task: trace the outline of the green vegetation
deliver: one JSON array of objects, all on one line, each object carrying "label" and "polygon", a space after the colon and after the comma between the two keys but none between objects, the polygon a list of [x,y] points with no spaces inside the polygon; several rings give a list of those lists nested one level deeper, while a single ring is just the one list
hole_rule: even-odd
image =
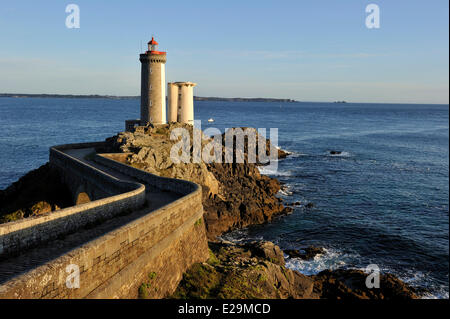
[{"label": "green vegetation", "polygon": [[220,263],[220,262],[214,254],[210,248],[209,250],[209,259],[208,257],[207,263],[213,266],[219,265]]},{"label": "green vegetation", "polygon": [[148,295],[147,289],[147,287],[148,289],[147,284],[144,283],[139,287],[138,296],[141,300],[142,299],[146,299]]},{"label": "green vegetation", "polygon": [[202,223],[202,218],[198,219],[194,224],[194,226],[200,226]]},{"label": "green vegetation", "polygon": [[[276,295],[276,290],[271,283],[268,283],[268,268],[263,264],[248,264],[249,260],[251,256],[249,252],[242,250],[236,250],[224,247],[218,247],[210,243],[209,257],[206,263],[199,263],[195,264],[183,274],[183,278],[174,294],[169,298],[182,299],[237,299],[264,298],[272,295]],[[237,260],[245,261],[248,265],[241,265]]]},{"label": "green vegetation", "polygon": [[148,281],[144,283],[142,283],[138,290],[138,298],[141,299],[151,298],[152,294],[152,292],[157,292],[158,290],[154,282],[157,276],[157,272],[150,272],[148,275]]},{"label": "green vegetation", "polygon": [[6,223],[16,221],[21,219],[24,218],[25,213],[24,212],[22,209],[20,209],[16,211],[15,212],[4,215],[0,217],[0,224],[2,223]]},{"label": "green vegetation", "polygon": [[215,268],[207,264],[196,263],[183,275],[182,283],[180,286],[170,298],[183,299],[189,298],[192,299],[202,299],[215,298],[216,295],[222,280],[222,274],[216,271]]}]

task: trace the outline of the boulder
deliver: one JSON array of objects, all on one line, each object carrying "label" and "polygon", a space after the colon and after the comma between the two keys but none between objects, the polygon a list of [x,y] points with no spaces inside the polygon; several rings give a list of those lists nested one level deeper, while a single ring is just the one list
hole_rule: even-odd
[{"label": "boulder", "polygon": [[291,207],[288,206],[284,208],[282,212],[282,214],[286,215],[290,214],[295,210]]},{"label": "boulder", "polygon": [[281,251],[277,246],[270,242],[263,241],[244,244],[235,244],[228,242],[210,242],[210,259],[205,263],[198,263],[190,267],[184,275],[175,292],[170,298],[191,299],[203,299],[207,298],[218,299],[283,299],[287,298],[304,299],[315,299],[319,298],[336,299],[410,299],[417,297],[413,288],[404,283],[393,275],[380,275],[380,289],[370,289],[365,286],[366,274],[359,270],[326,270],[314,276],[307,276],[285,267],[284,263],[274,262],[274,257],[278,256]]},{"label": "boulder", "polygon": [[255,242],[243,245],[219,243],[210,243],[211,254],[215,258],[210,258],[207,263],[193,265],[184,275],[177,289],[171,298],[177,298],[188,299],[192,298],[199,299],[209,298],[218,299],[258,299],[317,298],[313,292],[314,282],[311,278],[285,267],[283,262],[278,261],[274,263],[274,257],[282,257],[282,253],[279,247],[270,242]]},{"label": "boulder", "polygon": [[294,250],[288,249],[283,251],[291,258],[299,258],[305,260],[309,260],[314,259],[315,256],[320,255],[325,253],[325,252],[324,248],[312,246],[310,246],[303,249],[304,253],[299,250],[293,249]]},{"label": "boulder", "polygon": [[400,280],[391,274],[380,274],[380,288],[369,288],[365,285],[368,274],[360,270],[350,269],[339,269],[334,271],[326,270],[313,277],[314,281],[314,292],[320,296],[320,298],[333,299],[405,299],[403,300],[419,298],[416,294],[415,289]]},{"label": "boulder", "polygon": [[300,206],[301,204],[301,202],[299,201],[295,201],[297,202],[293,202],[286,205],[288,206]]},{"label": "boulder", "polygon": [[36,216],[49,213],[57,208],[65,208],[73,205],[72,195],[68,187],[63,183],[58,171],[51,167],[48,163],[38,168],[29,172],[4,190],[0,190],[0,223],[10,222],[25,218],[32,216]]},{"label": "boulder", "polygon": [[259,241],[255,242],[243,246],[251,251],[253,255],[264,259],[269,261],[275,264],[282,265],[284,266],[285,263],[283,251],[276,245],[269,241]]},{"label": "boulder", "polygon": [[307,208],[311,208],[315,207],[314,203],[310,202],[306,204],[305,207]]},{"label": "boulder", "polygon": [[48,213],[50,213],[52,210],[52,205],[47,202],[43,201],[41,201],[31,206],[30,211],[31,209],[31,216],[35,216],[42,215]]}]

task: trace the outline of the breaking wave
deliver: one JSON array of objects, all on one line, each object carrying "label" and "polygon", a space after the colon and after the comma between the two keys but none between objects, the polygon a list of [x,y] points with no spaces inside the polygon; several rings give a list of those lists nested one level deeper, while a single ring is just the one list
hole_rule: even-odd
[{"label": "breaking wave", "polygon": [[292,176],[292,172],[287,170],[285,170],[281,171],[278,167],[274,168],[270,165],[268,166],[258,166],[258,171],[259,169],[260,174],[266,175],[279,176]]},{"label": "breaking wave", "polygon": [[351,265],[352,260],[360,256],[353,254],[344,253],[338,250],[331,248],[324,248],[325,252],[326,253],[317,255],[311,260],[303,260],[299,258],[291,258],[287,256],[286,261],[286,267],[291,269],[296,270],[305,275],[314,275],[322,271],[327,270],[333,270]]}]

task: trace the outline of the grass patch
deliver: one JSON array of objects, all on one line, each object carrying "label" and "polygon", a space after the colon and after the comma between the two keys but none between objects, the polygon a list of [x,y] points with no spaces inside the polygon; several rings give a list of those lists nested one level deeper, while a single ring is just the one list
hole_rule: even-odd
[{"label": "grass patch", "polygon": [[141,299],[146,299],[148,297],[147,284],[143,283],[139,288],[138,293],[138,297]]},{"label": "grass patch", "polygon": [[2,223],[6,223],[16,221],[24,218],[25,212],[24,214],[23,210],[20,209],[14,212],[0,217],[0,224]]},{"label": "grass patch", "polygon": [[158,290],[153,281],[157,276],[157,273],[155,272],[151,272],[147,275],[148,277],[148,281],[144,283],[142,283],[138,290],[138,298],[143,299],[149,298],[151,290],[150,290],[152,287],[152,291],[157,292]]},{"label": "grass patch", "polygon": [[208,257],[207,263],[213,266],[221,264],[220,263],[220,262],[212,251],[213,250],[209,249],[209,259]]},{"label": "grass patch", "polygon": [[194,224],[194,226],[200,226],[202,223],[202,218],[198,219]]}]

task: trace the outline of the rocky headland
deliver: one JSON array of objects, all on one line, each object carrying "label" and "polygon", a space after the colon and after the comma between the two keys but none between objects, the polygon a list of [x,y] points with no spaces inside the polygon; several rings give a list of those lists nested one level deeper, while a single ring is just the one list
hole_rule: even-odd
[{"label": "rocky headland", "polygon": [[[412,288],[390,274],[381,275],[380,280],[383,284],[381,289],[368,289],[365,285],[367,274],[360,270],[346,270],[324,271],[314,276],[307,276],[285,267],[285,256],[307,260],[324,253],[324,249],[320,247],[306,247],[302,250],[282,250],[272,243],[263,241],[240,245],[216,239],[221,234],[251,225],[269,222],[275,217],[290,213],[299,202],[284,205],[281,199],[276,196],[282,186],[278,180],[261,174],[258,168],[260,164],[258,156],[255,163],[249,163],[247,153],[249,146],[255,147],[245,140],[244,155],[244,163],[173,163],[170,157],[170,150],[177,140],[170,140],[170,133],[173,128],[182,127],[189,130],[192,145],[193,127],[178,123],[153,127],[140,128],[134,132],[122,132],[108,140],[112,151],[129,153],[126,163],[159,175],[190,180],[202,185],[203,191],[204,220],[209,240],[210,257],[207,262],[193,265],[185,274],[177,290],[170,298],[277,298],[384,299],[409,299],[418,297]],[[256,132],[258,145],[265,145],[267,155],[274,146]],[[141,284],[140,296],[145,298],[147,289],[151,289],[151,282]],[[212,138],[202,135],[202,148],[211,142]],[[289,155],[278,148],[277,153],[279,160]],[[217,139],[225,145],[225,133]],[[222,161],[225,156],[225,146],[222,147]],[[238,152],[233,144],[233,153]]]},{"label": "rocky headland", "polygon": [[[189,155],[193,155],[193,126],[176,123],[166,125],[139,127],[133,132],[123,132],[107,139],[107,147],[101,151],[126,153],[125,163],[157,175],[192,181],[201,185],[203,192],[202,198],[206,231],[209,240],[210,256],[208,262],[195,264],[186,272],[172,298],[333,298],[408,299],[417,297],[413,289],[393,276],[388,274],[381,276],[380,280],[382,284],[380,289],[366,289],[365,284],[366,274],[359,270],[343,270],[325,271],[313,276],[307,276],[285,267],[285,256],[307,260],[325,252],[321,247],[307,247],[303,250],[282,250],[271,242],[258,242],[243,244],[236,244],[219,240],[218,236],[227,232],[252,225],[269,222],[277,216],[291,213],[298,202],[285,205],[277,195],[282,186],[278,180],[261,174],[258,168],[260,164],[258,156],[256,164],[249,162],[247,152],[250,145],[245,139],[244,163],[223,163],[225,158],[225,146],[221,146],[222,163],[174,163],[170,155],[171,149],[179,140],[169,138],[173,129],[183,128],[189,131],[190,141]],[[54,171],[47,164],[29,173],[5,190],[0,191],[0,223],[48,213],[73,204],[68,191]],[[209,137],[200,132],[202,149],[214,139],[223,142],[226,136]],[[258,145],[266,145],[266,155],[275,146],[258,134]],[[139,291],[140,297],[146,297],[151,282],[141,284]],[[281,159],[287,156],[287,152],[277,149],[277,156]],[[234,147],[233,152],[236,156],[237,152]]]},{"label": "rocky headland", "polygon": [[[188,130],[191,138],[190,145],[193,145],[193,126],[177,123],[154,127],[139,128],[136,132],[123,132],[107,140],[111,146],[111,151],[129,153],[125,163],[158,175],[192,181],[202,185],[203,195],[204,216],[208,238],[212,240],[222,233],[252,225],[271,221],[275,216],[292,211],[283,205],[282,201],[276,196],[281,186],[278,180],[260,174],[257,163],[249,163],[246,154],[244,158],[244,163],[173,163],[170,155],[171,147],[179,141],[170,139],[170,132],[176,128],[184,128]],[[258,145],[266,145],[267,155],[271,146],[269,141],[260,136],[261,141]],[[213,140],[209,137],[202,135],[202,149]],[[279,158],[286,158],[286,153],[278,148],[277,153]],[[225,157],[225,146],[222,146],[222,156]],[[222,134],[220,140],[225,139]],[[247,143],[244,152],[247,152]]]},{"label": "rocky headland", "polygon": [[[304,299],[410,299],[418,298],[413,289],[395,277],[389,274],[381,274],[380,279],[380,289],[368,289],[365,284],[367,274],[360,270],[346,269],[330,271],[326,270],[314,276],[306,276],[298,272],[285,267],[284,253],[279,247],[270,242],[261,241],[244,244],[236,244],[228,242],[210,242],[210,257],[207,262],[193,265],[184,275],[176,291],[170,298],[186,298],[201,299],[208,298],[243,299],[252,298],[285,299],[289,298]],[[142,292],[146,287],[147,283],[140,287]]]}]

